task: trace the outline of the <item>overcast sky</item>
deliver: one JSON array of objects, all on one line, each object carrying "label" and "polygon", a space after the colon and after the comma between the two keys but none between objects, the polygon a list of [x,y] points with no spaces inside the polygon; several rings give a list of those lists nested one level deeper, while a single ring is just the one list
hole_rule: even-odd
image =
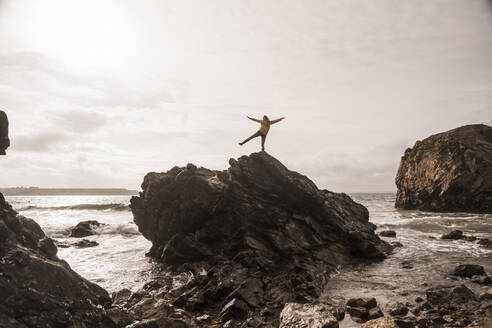
[{"label": "overcast sky", "polygon": [[237,0],[178,1],[40,0],[0,0],[0,108],[10,116],[12,145],[6,157],[0,158],[0,186],[81,187],[120,187],[137,188],[148,171],[162,171],[190,162],[213,169],[227,169],[229,158],[258,151],[260,140],[256,139],[241,147],[237,143],[256,131],[259,125],[246,119],[246,115],[260,118],[265,113],[271,118],[286,116],[286,120],[273,126],[267,139],[267,151],[289,167],[311,177],[320,188],[347,192],[394,191],[394,179],[400,158],[405,149],[426,136],[466,124],[481,123],[492,125],[492,2],[484,0],[425,0],[405,1],[383,0],[313,0],[309,1]]}]

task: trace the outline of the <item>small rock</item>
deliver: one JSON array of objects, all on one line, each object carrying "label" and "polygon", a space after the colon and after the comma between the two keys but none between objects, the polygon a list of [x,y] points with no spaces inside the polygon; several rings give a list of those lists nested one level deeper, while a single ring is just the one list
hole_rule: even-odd
[{"label": "small rock", "polygon": [[337,319],[333,314],[334,308],[324,304],[309,304],[287,303],[280,314],[280,324],[279,328],[296,328],[300,327],[313,328],[338,328],[339,326]]},{"label": "small rock", "polygon": [[238,328],[239,326],[235,320],[228,320],[223,326],[223,328]]},{"label": "small rock", "polygon": [[403,244],[401,242],[395,241],[390,243],[394,248],[403,247]]},{"label": "small rock", "polygon": [[405,269],[409,269],[413,268],[413,263],[412,263],[409,261],[404,261],[402,262],[401,263],[401,267]]},{"label": "small rock", "polygon": [[85,248],[94,247],[99,245],[97,242],[88,240],[87,239],[83,239],[79,241],[78,241],[73,244],[74,247],[79,248]]},{"label": "small rock", "polygon": [[478,243],[481,247],[491,249],[492,247],[492,240],[487,238],[483,238],[479,240]]},{"label": "small rock", "polygon": [[423,298],[420,297],[416,297],[414,301],[418,303],[419,303],[423,302]]},{"label": "small rock", "polygon": [[472,264],[464,264],[456,267],[453,273],[453,275],[463,277],[467,277],[469,278],[476,275],[477,276],[486,275],[485,271],[483,267],[483,266]]},{"label": "small rock", "polygon": [[452,230],[452,231],[442,235],[441,238],[442,239],[456,240],[464,238],[463,233],[461,230]]},{"label": "small rock", "polygon": [[477,237],[473,236],[464,236],[463,238],[464,240],[472,242],[472,241],[476,241],[477,239]]},{"label": "small rock", "polygon": [[360,307],[364,308],[369,309],[373,308],[377,306],[377,302],[375,298],[353,298],[348,300],[346,305],[349,307]]},{"label": "small rock", "polygon": [[368,319],[369,317],[369,311],[367,308],[361,307],[347,307],[347,311],[350,315],[352,317],[358,318],[364,320],[364,321]]},{"label": "small rock", "polygon": [[77,238],[89,236],[94,234],[93,227],[97,227],[101,225],[98,221],[93,220],[89,220],[87,221],[82,221],[77,224],[72,230],[70,234],[70,237],[75,237]]},{"label": "small rock", "polygon": [[378,234],[381,236],[386,237],[396,237],[396,232],[392,230],[384,230],[386,231],[382,231]]},{"label": "small rock", "polygon": [[395,323],[393,319],[389,318],[382,317],[382,318],[375,319],[368,321],[364,324],[363,323],[362,328],[399,328]]},{"label": "small rock", "polygon": [[403,318],[396,318],[394,319],[394,323],[400,328],[411,328],[415,327],[416,323],[416,321],[415,317],[407,317]]},{"label": "small rock", "polygon": [[407,306],[404,304],[400,302],[393,302],[395,303],[391,303],[386,306],[385,309],[390,315],[395,316],[403,316],[407,314],[409,310]]}]

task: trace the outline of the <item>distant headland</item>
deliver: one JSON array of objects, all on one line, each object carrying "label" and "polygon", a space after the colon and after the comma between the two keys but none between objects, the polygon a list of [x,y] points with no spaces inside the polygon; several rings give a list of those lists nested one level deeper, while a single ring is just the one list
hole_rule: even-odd
[{"label": "distant headland", "polygon": [[0,188],[0,192],[7,196],[46,196],[51,195],[55,196],[66,195],[136,195],[139,193],[135,190],[130,190],[122,188],[49,188],[27,187],[14,187],[12,188]]}]

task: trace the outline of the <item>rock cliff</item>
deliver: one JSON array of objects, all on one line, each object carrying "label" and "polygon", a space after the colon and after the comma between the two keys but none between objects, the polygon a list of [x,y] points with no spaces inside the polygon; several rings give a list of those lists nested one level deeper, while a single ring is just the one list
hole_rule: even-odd
[{"label": "rock cliff", "polygon": [[170,293],[160,295],[175,306],[190,312],[192,316],[205,313],[208,321],[228,321],[269,323],[278,326],[280,313],[287,302],[315,302],[320,294],[329,275],[337,265],[365,260],[382,260],[389,246],[374,234],[375,226],[369,222],[367,209],[346,195],[318,189],[312,181],[299,173],[288,170],[283,164],[264,152],[229,160],[230,168],[224,171],[214,171],[189,164],[185,167],[175,167],[164,173],[150,173],[145,176],[140,195],[132,198],[131,204],[134,220],[142,234],[153,243],[148,255],[164,263],[168,268],[177,272],[193,271],[196,278],[173,297]]},{"label": "rock cliff", "polygon": [[105,290],[83,278],[73,271],[66,262],[57,257],[57,249],[52,239],[47,237],[36,222],[17,214],[0,193],[0,327],[11,328],[91,327],[116,327],[115,323],[105,313],[104,306],[112,304],[109,295]]},{"label": "rock cliff", "polygon": [[485,125],[468,125],[429,137],[421,141],[417,141],[413,148],[408,148],[401,159],[396,178],[397,192],[396,207],[407,209],[414,209],[443,212],[459,212],[492,213],[492,127]]},{"label": "rock cliff", "polygon": [[7,116],[5,112],[0,110],[0,155],[6,155],[5,151],[10,145],[10,143],[8,135],[8,130],[9,124]]}]

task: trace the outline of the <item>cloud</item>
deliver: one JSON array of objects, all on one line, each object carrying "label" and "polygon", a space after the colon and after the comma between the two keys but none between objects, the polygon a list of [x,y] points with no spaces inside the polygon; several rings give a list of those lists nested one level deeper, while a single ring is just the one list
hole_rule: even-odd
[{"label": "cloud", "polygon": [[15,148],[16,151],[33,152],[45,152],[52,151],[56,150],[56,147],[62,143],[68,141],[70,135],[62,133],[54,132],[43,132],[35,134],[16,136],[12,142],[12,148]]}]

